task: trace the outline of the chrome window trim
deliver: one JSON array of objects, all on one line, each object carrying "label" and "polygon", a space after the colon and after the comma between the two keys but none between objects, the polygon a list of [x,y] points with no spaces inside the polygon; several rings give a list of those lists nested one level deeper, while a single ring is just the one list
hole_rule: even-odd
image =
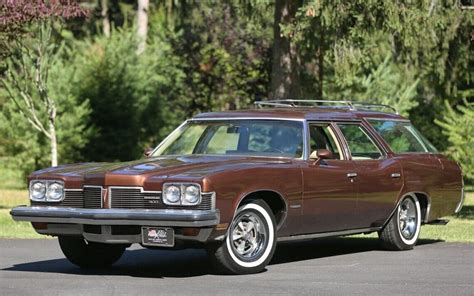
[{"label": "chrome window trim", "polygon": [[343,142],[339,139],[337,135],[337,131],[334,126],[334,121],[328,120],[307,120],[307,147],[306,147],[309,154],[307,158],[304,159],[306,160],[310,160],[309,158],[311,153],[310,140],[311,135],[310,134],[310,127],[308,126],[315,124],[327,124],[328,128],[335,134],[331,135],[337,146],[338,145],[339,145],[340,151],[339,150],[340,158],[338,159],[330,159],[331,161],[338,160],[348,160],[345,155],[347,152],[350,156],[349,152]]},{"label": "chrome window trim", "polygon": [[186,121],[225,121],[246,120],[263,120],[284,121],[294,121],[303,122],[307,120],[303,118],[298,118],[278,117],[223,117],[203,118],[196,117],[188,120]]},{"label": "chrome window trim", "polygon": [[[387,158],[387,152],[381,147],[380,143],[377,142],[369,132],[365,126],[363,126],[362,121],[356,122],[344,122],[336,121],[335,124],[339,130],[345,142],[346,150],[352,161],[367,161],[382,160]],[[364,134],[368,137],[371,142],[377,149],[381,155],[381,158],[375,159],[355,159],[352,157],[352,153],[348,143],[346,137],[342,131],[339,127],[339,124],[351,124],[358,125]]]},{"label": "chrome window trim", "polygon": [[[437,154],[441,153],[439,151],[433,152],[429,150],[425,143],[420,137],[419,132],[410,120],[406,119],[401,119],[381,118],[377,118],[365,117],[365,118],[367,122],[384,141],[386,141],[384,137],[374,128],[370,122],[370,120],[385,121],[391,121],[408,123],[418,132],[414,132],[410,130],[408,130],[419,143],[423,148],[426,151],[415,151],[401,152],[397,152],[393,151],[391,146],[390,146],[388,142],[386,142],[386,144],[392,153],[397,154],[395,155],[414,154]],[[431,146],[434,146],[431,144],[430,142]]]},{"label": "chrome window trim", "polygon": [[190,120],[186,120],[182,123],[174,130],[167,136],[155,147],[150,154],[151,157],[153,157],[154,153],[162,146],[163,146],[165,142],[169,139],[175,134],[179,132]]},{"label": "chrome window trim", "polygon": [[407,122],[411,123],[412,122],[408,119],[400,118],[385,118],[369,117],[363,117],[364,119],[368,121],[369,120],[387,121],[392,121]]}]

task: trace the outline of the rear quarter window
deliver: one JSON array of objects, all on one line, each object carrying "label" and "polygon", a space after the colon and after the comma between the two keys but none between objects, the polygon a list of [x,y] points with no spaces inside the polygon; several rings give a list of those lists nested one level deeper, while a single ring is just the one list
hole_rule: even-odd
[{"label": "rear quarter window", "polygon": [[431,152],[436,153],[437,151],[435,147],[425,138],[415,128],[410,122],[406,121],[382,120],[369,119],[368,121],[382,138],[387,142],[393,152],[398,153],[426,153]]}]

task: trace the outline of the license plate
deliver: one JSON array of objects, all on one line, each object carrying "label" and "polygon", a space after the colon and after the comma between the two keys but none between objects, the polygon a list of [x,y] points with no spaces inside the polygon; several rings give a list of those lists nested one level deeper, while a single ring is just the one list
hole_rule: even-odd
[{"label": "license plate", "polygon": [[142,227],[142,241],[143,245],[153,246],[168,247],[174,247],[174,230],[171,228],[148,227]]}]

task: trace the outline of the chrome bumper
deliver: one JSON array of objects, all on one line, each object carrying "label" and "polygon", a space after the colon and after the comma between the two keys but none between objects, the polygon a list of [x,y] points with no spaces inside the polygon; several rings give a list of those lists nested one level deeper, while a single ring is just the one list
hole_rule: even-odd
[{"label": "chrome bumper", "polygon": [[13,219],[19,221],[24,221],[50,223],[75,224],[100,225],[135,225],[158,226],[183,227],[208,227],[217,225],[219,222],[219,210],[160,210],[138,209],[93,209],[71,208],[43,206],[19,206],[12,209],[10,213]]}]

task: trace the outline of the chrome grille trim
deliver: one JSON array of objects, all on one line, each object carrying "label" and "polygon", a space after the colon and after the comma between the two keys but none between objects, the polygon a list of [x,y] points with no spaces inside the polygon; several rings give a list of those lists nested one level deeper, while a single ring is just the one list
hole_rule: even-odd
[{"label": "chrome grille trim", "polygon": [[110,186],[108,191],[111,208],[134,209],[134,208],[145,209],[178,209],[201,210],[209,210],[215,208],[215,192],[210,192],[202,193],[202,200],[200,204],[195,206],[167,206],[162,201],[162,191],[147,191],[140,187]]},{"label": "chrome grille trim", "polygon": [[108,196],[111,208],[124,209],[162,209],[185,210],[212,210],[216,208],[216,192],[203,192],[200,205],[193,206],[168,206],[162,203],[162,191],[147,191],[140,187],[112,186],[105,188],[101,186],[93,185],[84,185],[82,189],[65,189],[65,197],[63,201],[58,203],[30,202],[33,206],[49,206],[94,209],[103,208],[103,198],[104,190],[108,190]]},{"label": "chrome grille trim", "polygon": [[83,195],[82,190],[78,191],[78,190],[71,191],[73,190],[65,190],[64,194],[65,194],[64,200],[60,203],[62,206],[67,207],[73,207],[82,208],[83,206]]},{"label": "chrome grille trim", "polygon": [[93,209],[102,208],[103,206],[102,194],[104,189],[102,186],[86,185],[83,188],[84,208],[88,208]]}]

